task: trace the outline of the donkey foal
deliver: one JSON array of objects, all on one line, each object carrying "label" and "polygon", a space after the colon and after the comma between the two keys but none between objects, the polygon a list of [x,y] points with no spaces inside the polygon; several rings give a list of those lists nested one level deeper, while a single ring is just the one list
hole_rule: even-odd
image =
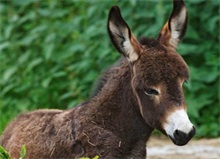
[{"label": "donkey foal", "polygon": [[146,143],[153,129],[157,129],[169,136],[172,141],[177,145],[185,145],[195,135],[195,128],[189,120],[186,111],[186,105],[182,89],[182,85],[189,77],[188,67],[182,58],[176,51],[177,44],[183,37],[186,31],[187,17],[187,13],[183,0],[173,2],[173,10],[169,19],[160,32],[158,38],[154,40],[144,39],[138,41],[133,35],[127,24],[122,17],[119,8],[115,6],[111,8],[108,19],[108,32],[111,40],[116,48],[125,58],[116,66],[110,69],[101,89],[99,93],[87,102],[83,103],[78,107],[68,110],[39,110],[21,115],[8,126],[1,137],[0,143],[9,153],[13,159],[18,158],[21,146],[25,145],[27,149],[27,154],[26,159],[36,159],[61,158],[65,159],[85,157],[93,157],[97,155],[101,158],[146,158]]}]

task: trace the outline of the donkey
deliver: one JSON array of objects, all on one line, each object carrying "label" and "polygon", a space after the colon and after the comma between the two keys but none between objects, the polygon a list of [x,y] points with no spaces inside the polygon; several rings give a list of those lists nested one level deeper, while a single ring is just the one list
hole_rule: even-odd
[{"label": "donkey", "polygon": [[122,17],[118,6],[113,6],[110,10],[108,20],[108,33],[113,44],[116,48],[125,58],[117,66],[113,67],[108,71],[108,75],[96,96],[76,107],[68,110],[38,110],[21,115],[8,126],[1,137],[0,143],[9,153],[13,159],[18,158],[21,146],[25,145],[27,150],[26,159],[46,159],[50,158],[57,159],[63,158],[63,159],[98,156],[102,158],[146,158],[146,144],[153,130],[157,129],[166,135],[170,137],[174,144],[181,146],[186,144],[195,135],[195,128],[188,118],[186,111],[186,105],[182,88],[183,83],[188,79],[189,73],[187,65],[181,57],[176,51],[177,45],[184,35],[186,30],[187,18],[187,13],[183,0],[179,1],[173,1],[173,10],[168,21],[161,30],[157,39],[147,39],[137,40]]}]

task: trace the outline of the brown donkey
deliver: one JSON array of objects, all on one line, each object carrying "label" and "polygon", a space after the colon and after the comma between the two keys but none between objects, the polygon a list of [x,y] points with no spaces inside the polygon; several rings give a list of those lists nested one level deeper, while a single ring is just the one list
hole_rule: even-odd
[{"label": "brown donkey", "polygon": [[100,91],[95,97],[75,108],[68,110],[39,110],[21,115],[7,127],[1,138],[0,143],[9,153],[13,159],[18,158],[21,146],[26,144],[27,154],[26,159],[46,159],[50,158],[65,159],[85,157],[93,157],[97,155],[101,158],[146,158],[146,143],[152,131],[157,129],[169,136],[176,145],[185,145],[195,135],[195,128],[189,120],[186,111],[186,105],[183,93],[182,86],[189,76],[187,65],[181,57],[176,51],[177,44],[183,37],[186,30],[187,18],[187,12],[183,1],[174,1],[172,14],[160,33],[157,40],[142,39],[141,41],[136,40],[128,26],[121,16],[119,8],[115,6],[111,8],[108,20],[108,31],[112,42],[119,52],[124,56],[126,60],[122,60],[119,65],[109,70],[109,75]]}]

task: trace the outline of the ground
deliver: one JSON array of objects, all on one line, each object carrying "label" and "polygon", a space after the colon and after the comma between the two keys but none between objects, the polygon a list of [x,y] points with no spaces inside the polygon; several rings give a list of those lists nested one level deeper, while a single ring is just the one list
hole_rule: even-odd
[{"label": "ground", "polygon": [[183,146],[177,146],[172,143],[168,138],[160,137],[152,137],[147,144],[147,149],[148,159],[218,159],[220,156],[220,138],[214,139],[199,139],[190,141],[187,145]]}]

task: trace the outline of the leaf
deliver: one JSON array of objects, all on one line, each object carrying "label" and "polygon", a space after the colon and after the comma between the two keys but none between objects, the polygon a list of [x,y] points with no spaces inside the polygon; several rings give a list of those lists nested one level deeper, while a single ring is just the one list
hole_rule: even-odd
[{"label": "leaf", "polygon": [[26,149],[25,145],[23,145],[21,151],[21,157],[18,159],[24,159],[26,154]]},{"label": "leaf", "polygon": [[66,72],[62,71],[58,71],[60,72],[57,72],[52,75],[54,78],[58,78],[62,77],[66,75]]},{"label": "leaf", "polygon": [[[6,42],[0,43],[0,52],[2,52],[4,49],[8,47],[10,43],[7,41]],[[0,54],[1,57],[1,53]]]},{"label": "leaf", "polygon": [[29,51],[27,51],[21,55],[18,59],[19,64],[24,65],[24,63],[28,62],[29,56],[30,58],[31,52]]},{"label": "leaf", "polygon": [[99,156],[97,155],[92,159],[99,159]]},{"label": "leaf", "polygon": [[44,79],[41,84],[42,84],[43,89],[44,88],[48,88],[52,80],[52,79],[53,78],[49,77],[45,79]]},{"label": "leaf", "polygon": [[60,102],[61,101],[64,100],[73,96],[73,92],[68,92],[64,94],[59,97]]},{"label": "leaf", "polygon": [[0,93],[1,96],[3,96],[9,92],[9,91],[13,90],[14,87],[16,87],[16,84],[14,83],[7,84],[3,83],[4,84],[4,88],[3,86]]},{"label": "leaf", "polygon": [[11,159],[7,151],[1,146],[0,147],[0,158],[3,159]]},{"label": "leaf", "polygon": [[45,59],[48,60],[50,60],[53,52],[55,48],[55,46],[52,42],[51,44],[49,44],[45,47],[44,48],[45,55],[44,53],[45,56]]},{"label": "leaf", "polygon": [[5,82],[9,80],[16,72],[17,71],[17,67],[16,66],[12,66],[10,67],[6,70],[5,71],[3,74],[3,81]]},{"label": "leaf", "polygon": [[9,39],[11,37],[14,27],[13,25],[9,25],[6,29],[5,27],[5,32],[4,34],[5,36],[4,35],[5,39]]},{"label": "leaf", "polygon": [[29,71],[30,71],[35,67],[41,64],[43,61],[41,58],[36,58],[38,59],[35,59],[28,64],[27,69]]}]

